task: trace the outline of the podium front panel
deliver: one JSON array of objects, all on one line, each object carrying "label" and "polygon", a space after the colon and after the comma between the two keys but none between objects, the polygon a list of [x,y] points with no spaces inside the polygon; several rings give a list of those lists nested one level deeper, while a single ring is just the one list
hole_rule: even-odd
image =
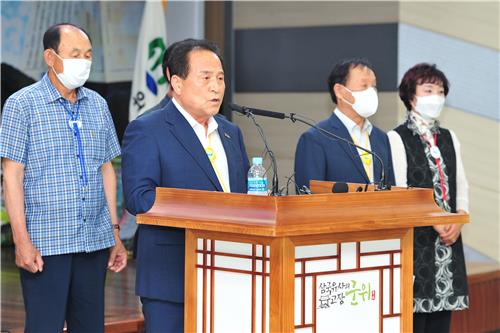
[{"label": "podium front panel", "polygon": [[295,304],[295,313],[294,320],[296,332],[399,332],[401,316],[400,309],[400,293],[401,243],[399,239],[332,243],[296,247]]},{"label": "podium front panel", "polygon": [[270,262],[270,250],[269,245],[243,242],[231,242],[222,240],[197,238],[197,247],[197,332],[269,332]]},{"label": "podium front panel", "polygon": [[[326,234],[320,239],[296,239],[295,250],[294,327],[296,332],[401,332],[401,266],[402,247],[400,238],[385,239],[381,236],[364,237],[366,240],[346,239],[346,242],[335,239],[333,243]],[[246,240],[244,235],[233,241],[226,235],[204,237],[200,234],[196,239],[196,273],[197,281],[196,332],[269,332],[270,314],[270,298],[273,291],[269,290],[270,282],[270,239],[265,237]]]}]

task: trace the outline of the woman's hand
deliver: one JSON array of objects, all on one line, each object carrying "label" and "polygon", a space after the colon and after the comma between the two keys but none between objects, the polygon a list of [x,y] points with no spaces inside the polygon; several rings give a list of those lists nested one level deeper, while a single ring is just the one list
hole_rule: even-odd
[{"label": "woman's hand", "polygon": [[443,233],[440,233],[440,236],[441,240],[445,245],[450,246],[454,244],[457,240],[460,235],[461,229],[463,225],[461,224],[452,224],[446,226]]}]

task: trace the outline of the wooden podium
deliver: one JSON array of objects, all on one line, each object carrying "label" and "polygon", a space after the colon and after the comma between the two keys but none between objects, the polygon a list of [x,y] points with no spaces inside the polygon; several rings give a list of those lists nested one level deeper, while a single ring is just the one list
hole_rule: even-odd
[{"label": "wooden podium", "polygon": [[390,191],[376,192],[370,186],[366,192],[355,193],[365,187],[349,183],[350,193],[331,194],[332,182],[311,182],[312,195],[275,197],[164,188],[158,188],[155,204],[149,212],[137,216],[137,223],[186,228],[185,261],[185,332],[192,332],[412,332],[413,267],[413,227],[468,222],[468,215],[444,213],[434,202],[432,190],[394,188]]}]

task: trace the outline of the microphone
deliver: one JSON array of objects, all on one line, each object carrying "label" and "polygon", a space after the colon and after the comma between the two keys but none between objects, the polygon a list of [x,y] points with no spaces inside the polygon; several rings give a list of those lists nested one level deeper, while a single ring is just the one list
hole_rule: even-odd
[{"label": "microphone", "polygon": [[[274,176],[277,177],[276,163],[274,159],[274,154],[268,149],[267,142],[260,127],[255,120],[254,115],[269,117],[280,119],[290,119],[293,123],[300,122],[314,128],[328,137],[342,141],[351,146],[355,147],[368,153],[375,157],[379,162],[381,166],[381,173],[380,182],[375,184],[375,191],[390,190],[391,186],[387,182],[385,174],[385,169],[383,161],[380,156],[373,151],[360,146],[344,138],[322,128],[308,121],[303,119],[304,117],[295,113],[286,114],[284,113],[265,110],[252,108],[231,103],[228,105],[232,110],[238,112],[251,118],[258,128],[267,150],[271,157],[272,163],[273,161]],[[274,177],[273,179],[273,194],[274,192]],[[277,178],[276,183],[277,185]]]},{"label": "microphone", "polygon": [[285,119],[286,117],[285,113],[271,111],[260,109],[252,108],[244,106],[241,106],[230,102],[229,106],[232,110],[247,116],[249,116],[249,113],[255,115],[268,117],[280,119]]},{"label": "microphone", "polygon": [[257,128],[258,132],[261,137],[263,141],[266,152],[269,156],[271,161],[271,165],[273,170],[272,187],[272,195],[276,196],[280,195],[278,180],[277,163],[273,151],[270,149],[262,127],[256,122],[255,115],[267,116],[275,118],[284,119],[286,114],[282,113],[256,109],[252,109],[242,106],[236,104],[230,103],[229,106],[232,110],[240,113],[252,119],[254,124]]},{"label": "microphone", "polygon": [[385,170],[383,161],[380,156],[371,150],[367,149],[356,144],[346,139],[317,126],[317,125],[311,123],[303,119],[302,120],[303,116],[298,115],[294,113],[291,113],[285,117],[289,119],[294,123],[298,121],[316,129],[325,135],[330,137],[344,142],[350,145],[360,149],[372,155],[378,160],[381,165],[381,174],[380,183],[375,183],[376,187],[375,188],[376,191],[389,190],[391,186],[387,182],[385,175]]},{"label": "microphone", "polygon": [[299,189],[299,193],[301,194],[305,194],[310,195],[312,194],[311,190],[305,185],[303,185],[302,188]]},{"label": "microphone", "polygon": [[348,184],[344,182],[335,182],[335,183],[332,188],[332,193],[348,193],[349,191]]}]

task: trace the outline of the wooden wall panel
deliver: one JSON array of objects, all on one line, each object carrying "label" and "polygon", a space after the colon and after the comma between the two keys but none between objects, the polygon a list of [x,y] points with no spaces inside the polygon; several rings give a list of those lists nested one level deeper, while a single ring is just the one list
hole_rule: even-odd
[{"label": "wooden wall panel", "polygon": [[225,46],[225,34],[224,27],[225,13],[224,2],[218,1],[205,1],[205,38],[213,41],[217,43],[221,50],[221,53],[224,54]]},{"label": "wooden wall panel", "polygon": [[490,272],[487,272],[475,275],[469,276],[469,284],[470,308],[466,310],[453,312],[450,332],[455,333],[484,332],[498,332],[500,329],[499,302],[500,296],[500,270]]},{"label": "wooden wall panel", "polygon": [[400,22],[417,26],[432,31],[461,39],[476,44],[489,47],[496,50],[500,49],[499,42],[500,44],[499,30],[500,2],[496,1],[448,1],[444,2],[414,1],[401,1],[399,9],[399,18]]},{"label": "wooden wall panel", "polygon": [[255,28],[286,27],[313,26],[339,25],[360,24],[398,22],[399,3],[391,1],[273,1],[236,1],[234,4],[234,25],[236,29]]}]

